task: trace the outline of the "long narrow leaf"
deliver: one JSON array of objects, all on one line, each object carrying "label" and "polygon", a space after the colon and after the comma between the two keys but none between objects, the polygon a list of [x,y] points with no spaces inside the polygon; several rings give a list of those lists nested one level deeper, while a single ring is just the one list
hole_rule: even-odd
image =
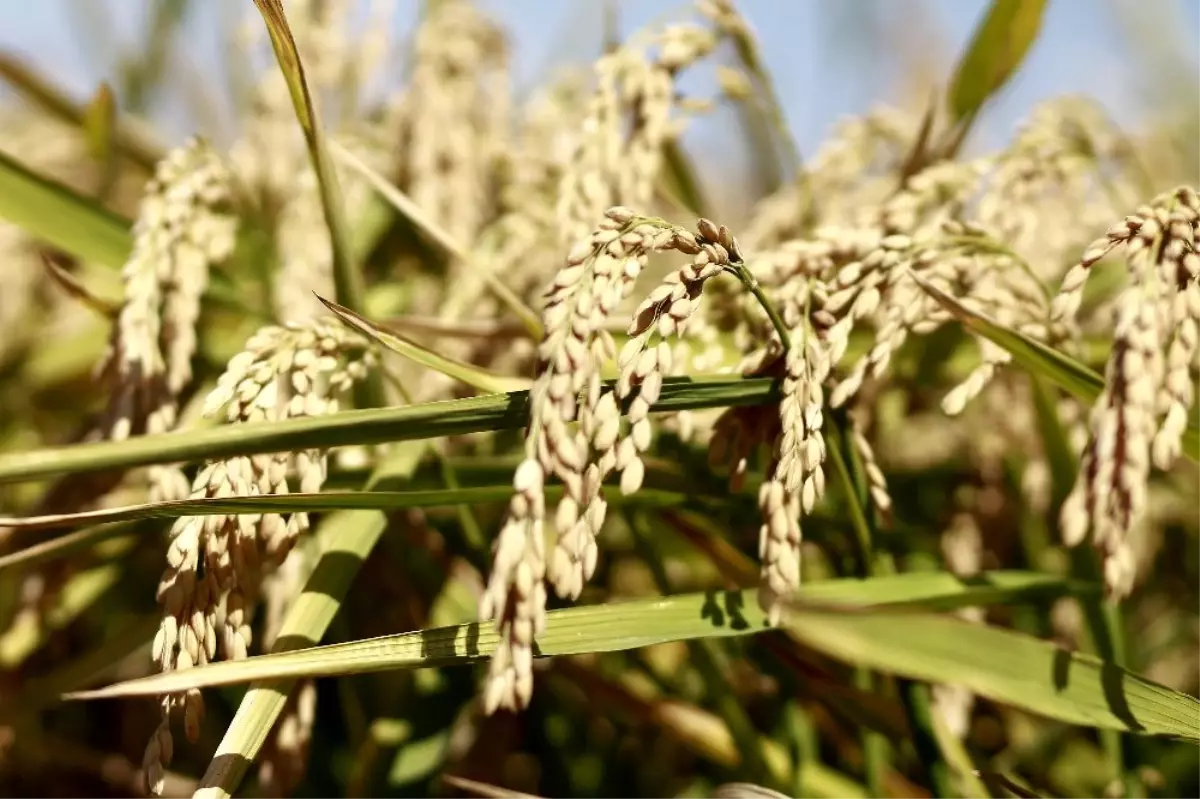
[{"label": "long narrow leaf", "polygon": [[1103,379],[1093,371],[1064,354],[1042,343],[1027,337],[967,307],[956,298],[914,272],[909,272],[917,284],[970,330],[985,337],[1009,351],[1019,363],[1051,380],[1075,396],[1086,401],[1093,401],[1103,389]]},{"label": "long narrow leaf", "polygon": [[36,174],[0,150],[0,216],[34,236],[80,259],[118,269],[123,266],[132,248],[130,223],[63,185]]},{"label": "long narrow leaf", "polygon": [[524,793],[507,789],[497,786],[451,775],[442,776],[442,781],[451,786],[475,795],[495,799],[543,799],[535,795]]},{"label": "long narrow leaf", "polygon": [[32,546],[0,556],[0,572],[16,568],[30,568],[55,559],[88,549],[102,542],[127,534],[130,528],[126,523],[99,525],[41,542]]},{"label": "long narrow leaf", "polygon": [[794,635],[806,644],[837,658],[918,680],[963,685],[979,695],[1061,721],[1095,727],[1200,740],[1200,702],[1192,697],[1142,678],[1110,662],[1060,648],[1054,644],[1008,630],[976,624],[949,617],[888,612],[839,614],[797,607],[785,622]]},{"label": "long narrow leaf", "polygon": [[1046,0],[993,0],[986,16],[976,30],[955,71],[948,97],[950,110],[957,122],[976,115],[986,101],[1003,86],[1017,69],[1038,34]]},{"label": "long narrow leaf", "polygon": [[498,393],[516,390],[528,390],[530,383],[528,379],[510,377],[498,375],[468,363],[440,355],[401,335],[388,329],[337,303],[318,296],[319,300],[345,324],[393,351],[421,365],[485,392]]},{"label": "long narrow leaf", "polygon": [[[491,623],[471,623],[242,660],[219,662],[179,672],[169,672],[77,694],[71,698],[94,698],[172,693],[190,688],[243,683],[253,680],[353,674],[392,669],[447,666],[478,661],[490,655],[498,639]],[[672,641],[745,635],[769,629],[753,588],[740,591],[716,591],[571,608],[549,612],[546,631],[536,642],[540,656],[568,655],[630,649]],[[825,605],[953,608],[998,602],[1011,602],[1036,596],[1047,598],[1069,591],[1069,584],[1060,578],[1025,572],[989,572],[974,583],[943,573],[913,573],[868,579],[840,579],[807,584],[799,592],[804,600]]]},{"label": "long narrow leaf", "polygon": [[[302,417],[280,421],[135,437],[120,442],[106,441],[0,455],[0,483],[36,480],[61,474],[261,453],[437,438],[443,436],[521,428],[528,420],[528,393],[513,392],[394,408],[358,410],[317,417]],[[773,401],[777,396],[775,382],[765,379],[697,379],[666,382],[654,412],[717,407],[755,405]]]},{"label": "long narrow leaf", "polygon": [[351,258],[349,231],[336,172],[331,161],[323,130],[311,97],[300,58],[281,0],[254,0],[267,28],[279,66],[287,84],[297,118],[302,129],[317,179],[319,193],[330,235],[334,279],[338,298],[341,303],[355,310],[363,310],[362,276]]},{"label": "long narrow leaf", "polygon": [[[1048,346],[968,308],[957,299],[915,273],[909,272],[917,284],[957,318],[964,326],[1008,351],[1019,364],[1061,387],[1083,402],[1094,402],[1104,388],[1103,378],[1084,365]],[[1194,461],[1200,461],[1200,430],[1193,419],[1183,435],[1183,451]]]},{"label": "long narrow leaf", "polygon": [[[377,172],[348,150],[335,142],[329,141],[329,148],[334,157],[357,172],[365,179],[404,217],[418,230],[425,234],[448,257],[466,263],[469,259],[469,253],[447,231],[421,210],[419,206]],[[543,334],[541,322],[536,313],[522,302],[520,298],[492,272],[486,270],[481,277],[492,292],[521,322],[526,331],[536,340],[540,340]]]},{"label": "long narrow leaf", "polygon": [[[0,527],[36,530],[78,525],[123,522],[151,518],[170,518],[185,516],[333,511],[338,510],[393,510],[415,508],[450,507],[508,500],[513,489],[507,485],[411,491],[346,491],[176,500],[72,513],[22,518],[0,518]],[[645,489],[623,499],[657,506],[681,504],[685,498],[681,493]],[[563,490],[560,485],[546,486],[548,498],[552,499]],[[0,558],[0,569],[7,562]]]}]

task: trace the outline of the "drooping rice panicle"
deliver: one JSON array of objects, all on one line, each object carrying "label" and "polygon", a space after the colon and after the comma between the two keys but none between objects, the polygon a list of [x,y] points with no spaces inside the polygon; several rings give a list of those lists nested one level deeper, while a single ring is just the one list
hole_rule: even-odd
[{"label": "drooping rice panicle", "polygon": [[759,602],[767,611],[772,624],[777,624],[781,618],[783,603],[800,584],[801,516],[812,512],[816,502],[824,495],[825,477],[823,467],[826,451],[822,429],[824,422],[824,383],[831,365],[827,350],[806,320],[792,330],[792,347],[786,352],[781,404],[779,408],[781,431],[775,446],[775,464],[759,492],[759,504],[763,519],[758,546],[762,573]]},{"label": "drooping rice panicle", "polygon": [[645,47],[633,41],[601,57],[595,64],[596,88],[580,128],[582,133],[558,188],[557,217],[559,243],[566,247],[583,238],[595,219],[616,202],[631,207],[647,207],[661,166],[663,141],[676,134],[679,121],[671,119],[675,75],[707,54],[717,42],[711,29],[694,25],[672,25],[653,35],[654,55],[648,55]]},{"label": "drooping rice panicle", "polygon": [[[514,495],[495,547],[493,568],[481,606],[481,617],[494,620],[502,641],[492,659],[485,696],[485,709],[525,707],[532,693],[532,642],[544,626],[545,579],[565,598],[577,598],[597,565],[596,539],[608,508],[600,485],[610,472],[621,471],[621,489],[630,494],[641,485],[643,467],[638,453],[648,447],[651,432],[647,415],[671,360],[665,341],[650,347],[648,334],[673,335],[694,308],[692,294],[726,265],[738,248],[729,233],[702,219],[697,235],[658,219],[639,216],[626,207],[612,207],[596,230],[574,248],[547,292],[543,321],[546,333],[538,349],[539,371],[530,393],[530,420],[525,439],[525,456],[514,477]],[[694,256],[693,262],[672,276],[642,307],[635,318],[632,343],[620,359],[622,375],[615,393],[603,391],[599,366],[618,355],[605,323],[628,293],[650,254],[673,249]],[[557,541],[551,558],[546,557],[543,531],[547,517],[544,496],[545,481],[553,477],[562,481],[566,490],[555,511],[553,522]],[[630,402],[631,433],[622,436],[618,398]]]},{"label": "drooping rice panicle", "polygon": [[864,423],[859,413],[851,412],[849,416],[849,431],[852,444],[864,469],[870,501],[879,515],[880,519],[885,525],[891,520],[892,500],[888,490],[886,478],[876,458],[874,450],[867,436]]},{"label": "drooping rice panicle", "polygon": [[1044,278],[1058,278],[1061,261],[1068,249],[1079,245],[1079,232],[1104,226],[1128,199],[1131,189],[1122,179],[1130,145],[1098,105],[1083,98],[1069,96],[1044,102],[1035,107],[1007,146],[994,158],[994,168],[987,178],[975,217],[1027,260]]},{"label": "drooping rice panicle", "polygon": [[1061,531],[1068,545],[1077,545],[1089,536],[1104,559],[1105,586],[1111,595],[1121,598],[1131,591],[1135,567],[1130,533],[1145,510],[1151,464],[1167,469],[1178,453],[1188,410],[1193,402],[1197,320],[1200,316],[1200,292],[1197,285],[1200,258],[1195,249],[1197,223],[1200,219],[1200,199],[1194,189],[1184,187],[1154,198],[1089,248],[1082,261],[1069,272],[1054,303],[1055,311],[1068,320],[1076,309],[1089,266],[1100,251],[1124,246],[1129,282],[1116,300],[1113,348],[1105,369],[1105,387],[1089,413],[1089,435],[1075,484],[1061,511]]},{"label": "drooping rice panicle", "polygon": [[[200,306],[211,266],[224,260],[233,250],[237,221],[232,212],[232,178],[226,166],[204,142],[194,139],[166,155],[146,189],[134,231],[134,249],[123,270],[124,299],[99,373],[112,385],[114,393],[103,423],[108,436],[116,441],[142,433],[163,433],[175,427],[181,393],[190,381]],[[186,494],[186,481],[177,467],[167,465],[151,467],[151,499],[179,499]]]},{"label": "drooping rice panicle", "polygon": [[[184,669],[216,659],[219,650],[226,659],[246,658],[251,644],[251,617],[263,576],[279,567],[309,523],[307,513],[297,512],[285,519],[281,514],[181,517],[171,526],[166,568],[157,591],[164,616],[153,645],[153,658],[162,671]],[[339,397],[371,367],[375,356],[363,341],[335,321],[325,320],[304,325],[263,328],[230,363],[204,405],[207,416],[226,408],[227,421],[238,424],[335,413]],[[192,483],[191,498],[284,494],[290,491],[289,473],[294,473],[300,492],[318,492],[326,476],[325,454],[318,449],[299,452],[236,457],[206,463]],[[183,709],[187,738],[195,741],[203,711],[202,696],[198,691],[162,698],[164,722],[177,706]],[[146,751],[145,766],[150,786],[158,785],[171,748],[169,725],[158,731]]]},{"label": "drooping rice panicle", "polygon": [[446,0],[430,4],[415,37],[413,82],[406,103],[409,111],[407,164],[412,199],[459,243],[469,247],[494,213],[494,198],[490,190],[494,169],[507,148],[510,135],[509,82],[507,48],[500,30],[465,0]]},{"label": "drooping rice panicle", "polygon": [[628,208],[610,208],[599,228],[574,248],[547,292],[543,321],[545,336],[538,349],[539,373],[530,392],[530,418],[525,441],[525,457],[514,476],[514,494],[496,543],[492,571],[480,610],[481,618],[494,619],[502,640],[492,659],[485,696],[485,709],[525,707],[532,694],[532,642],[544,627],[547,567],[543,531],[546,515],[543,487],[549,477],[561,478],[567,490],[556,511],[555,524],[562,548],[550,565],[550,578],[561,595],[575,597],[596,566],[595,536],[603,522],[606,506],[600,490],[599,466],[589,463],[589,437],[581,430],[570,431],[568,425],[586,415],[594,429],[607,425],[609,417],[620,417],[610,394],[601,395],[600,362],[615,355],[615,345],[602,324],[630,291],[650,252],[666,244],[675,231],[644,223]]}]

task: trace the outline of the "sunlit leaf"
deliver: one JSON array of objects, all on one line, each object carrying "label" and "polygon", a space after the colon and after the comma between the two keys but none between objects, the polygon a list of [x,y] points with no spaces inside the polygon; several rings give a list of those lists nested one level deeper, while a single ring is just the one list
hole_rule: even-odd
[{"label": "sunlit leaf", "polygon": [[[1059,386],[1083,402],[1093,403],[1104,389],[1103,378],[1089,368],[1068,356],[1042,343],[968,308],[961,301],[911,271],[910,276],[929,294],[971,331],[989,340],[1008,351],[1019,364]],[[1183,436],[1183,450],[1193,461],[1200,460],[1200,430],[1193,419]]]},{"label": "sunlit leaf", "polygon": [[976,114],[986,101],[1005,84],[1020,65],[1039,32],[1046,0],[993,0],[983,20],[978,26],[959,63],[952,78],[948,98],[950,110],[956,123]]},{"label": "sunlit leaf", "polygon": [[406,358],[481,391],[495,393],[528,389],[530,383],[528,379],[498,375],[468,363],[447,357],[428,349],[396,332],[390,330],[337,303],[318,296],[319,300],[345,324]]},{"label": "sunlit leaf", "polygon": [[[107,441],[0,454],[0,483],[33,480],[68,473],[227,457],[237,455],[425,439],[479,432],[521,428],[528,422],[527,392],[512,392],[393,408],[364,409],[314,417],[300,417],[274,422],[221,426],[212,428],[133,437],[123,441]],[[764,379],[697,378],[666,381],[653,412],[763,404],[777,398],[775,381]]]},{"label": "sunlit leaf", "polygon": [[76,193],[68,187],[36,174],[0,150],[0,217],[8,220],[34,237],[42,240],[77,258],[118,269],[123,266],[132,248],[129,222],[108,211],[98,204]]},{"label": "sunlit leaf", "polygon": [[[163,673],[80,694],[75,699],[172,693],[190,688],[243,683],[255,680],[355,674],[392,669],[444,666],[480,661],[491,654],[498,639],[492,623],[471,623],[235,661],[219,662],[183,671]],[[549,612],[545,634],[539,636],[537,650],[543,657],[631,649],[671,641],[752,634],[768,630],[766,615],[758,606],[755,588],[741,591],[716,591],[568,608]],[[1070,584],[1060,578],[1025,572],[997,572],[962,581],[947,573],[913,573],[866,579],[840,579],[805,584],[799,592],[802,599],[827,606],[955,609],[966,606],[1052,597],[1070,591]]]},{"label": "sunlit leaf", "polygon": [[794,635],[804,643],[837,658],[917,680],[962,685],[979,695],[1060,721],[1099,728],[1200,740],[1200,703],[1195,698],[1140,677],[1112,663],[1061,648],[1052,643],[1007,630],[943,616],[886,612],[834,613],[797,606],[785,622]]}]

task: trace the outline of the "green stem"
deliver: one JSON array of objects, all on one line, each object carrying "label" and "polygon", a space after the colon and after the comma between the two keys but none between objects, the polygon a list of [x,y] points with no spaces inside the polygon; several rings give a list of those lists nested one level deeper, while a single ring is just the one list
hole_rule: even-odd
[{"label": "green stem", "polygon": [[793,777],[789,788],[791,796],[804,796],[804,780],[805,770],[811,765],[819,762],[817,731],[810,716],[794,701],[785,707],[783,713],[783,724],[792,749],[793,769]]},{"label": "green stem", "polygon": [[[873,546],[875,526],[868,517],[869,493],[864,470],[848,432],[848,421],[845,412],[827,412],[828,454],[846,494],[857,547],[857,568],[860,577],[874,576],[895,569],[889,558],[877,558]],[[902,679],[897,681],[908,721],[913,743],[934,795],[938,797],[952,797],[960,794],[954,787],[948,759],[941,749],[933,716],[929,685]],[[886,768],[887,738],[863,729],[863,747],[866,776],[870,790],[877,796],[881,795],[882,770]],[[882,686],[878,676],[860,669],[854,674],[857,687],[869,691],[879,691]],[[871,736],[878,736],[880,741],[873,740]]]},{"label": "green stem", "polygon": [[[1032,380],[1034,404],[1046,459],[1049,465],[1052,479],[1051,508],[1056,515],[1069,494],[1076,479],[1077,465],[1057,412],[1054,390],[1042,379],[1035,376]],[[1120,666],[1125,666],[1123,626],[1118,607],[1097,596],[1082,595],[1078,598],[1088,632],[1092,652],[1107,661]],[[1122,734],[1114,730],[1101,730],[1100,736],[1111,779],[1122,781],[1128,796],[1138,795],[1137,778],[1126,767]],[[1070,548],[1071,577],[1095,584],[1103,584],[1103,571],[1095,549],[1088,544]]]},{"label": "green stem", "polygon": [[763,308],[780,339],[785,352],[791,348],[791,340],[788,330],[782,319],[762,289],[761,285],[742,261],[737,261],[732,263],[731,271],[752,294]]},{"label": "green stem", "polygon": [[[785,352],[791,348],[791,342],[787,327],[757,280],[736,253],[730,253],[730,263],[724,267],[726,272],[733,274],[756,299],[764,310],[780,338]],[[658,217],[636,216],[628,223],[630,227],[645,224],[649,224],[661,229],[670,229],[679,230],[678,226]]]},{"label": "green stem", "polygon": [[[266,26],[279,66],[289,90],[297,120],[302,129],[313,169],[317,179],[317,188],[330,238],[330,248],[336,297],[339,303],[361,314],[364,310],[364,280],[360,264],[355,260],[342,193],[323,129],[314,106],[299,53],[280,0],[254,0]],[[357,407],[379,407],[386,404],[383,382],[378,372],[372,372],[353,389]]]},{"label": "green stem", "polygon": [[[866,516],[842,449],[847,439],[843,431],[840,418],[830,418],[827,435],[831,440],[827,449],[835,470],[846,491],[857,554],[856,570],[859,577],[869,576],[872,572],[873,549],[871,535]],[[861,742],[863,754],[865,779],[870,795],[878,797],[884,795],[883,784],[884,774],[888,766],[888,741],[879,733],[864,726],[861,730]],[[871,670],[857,666],[854,671],[854,685],[865,693],[875,693],[883,686]]]},{"label": "green stem", "polygon": [[[1123,625],[1119,606],[1096,595],[1085,595],[1078,598],[1083,611],[1092,651],[1103,660],[1125,667],[1126,659]],[[1142,795],[1136,777],[1126,766],[1125,743],[1123,734],[1116,730],[1100,730],[1099,735],[1109,770],[1109,781],[1119,781],[1124,787],[1124,796],[1130,797]],[[1093,583],[1103,583],[1103,573],[1099,558],[1095,550],[1088,544],[1071,548],[1072,576]]]},{"label": "green stem", "polygon": [[[719,666],[719,653],[716,642],[711,640],[695,640],[687,643],[691,659],[705,681],[709,698],[716,706],[716,710],[728,727],[740,751],[744,778],[762,784],[772,778],[763,757],[762,746],[753,723],[731,689]],[[659,591],[666,597],[673,593],[670,580],[661,557],[651,540],[644,516],[625,511],[625,520],[634,537],[635,545],[651,572]]]}]

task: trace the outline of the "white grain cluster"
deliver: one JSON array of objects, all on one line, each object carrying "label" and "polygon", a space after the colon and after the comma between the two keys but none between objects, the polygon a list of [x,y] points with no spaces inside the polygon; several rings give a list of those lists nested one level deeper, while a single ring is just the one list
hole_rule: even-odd
[{"label": "white grain cluster", "polygon": [[594,220],[618,202],[627,206],[644,207],[648,206],[661,165],[664,144],[678,133],[683,120],[671,118],[675,106],[675,75],[711,52],[718,39],[710,29],[694,25],[673,25],[653,34],[653,54],[635,40],[601,57],[595,64],[596,88],[588,103],[586,116],[580,124],[581,134],[559,186],[557,208],[560,241],[565,247],[585,237]]},{"label": "white grain cluster", "polygon": [[1063,539],[1072,546],[1089,537],[1104,557],[1106,587],[1114,596],[1124,596],[1131,590],[1136,566],[1130,532],[1145,510],[1151,464],[1167,469],[1176,458],[1194,396],[1197,324],[1200,319],[1200,259],[1195,250],[1197,224],[1200,219],[1200,200],[1194,190],[1186,187],[1161,196],[1132,215],[1087,250],[1082,262],[1069,272],[1055,308],[1068,313],[1075,309],[1088,266],[1103,252],[1123,243],[1129,280],[1116,302],[1113,348],[1105,372],[1105,388],[1091,410],[1088,437],[1076,483],[1061,511]]},{"label": "white grain cluster", "polygon": [[775,448],[775,461],[768,478],[760,488],[758,500],[763,519],[759,540],[761,575],[759,601],[773,625],[779,622],[784,601],[800,584],[801,515],[810,513],[825,491],[824,461],[826,452],[822,429],[824,421],[824,382],[829,373],[830,361],[825,347],[805,320],[790,331],[793,346],[786,352],[781,404],[779,408],[780,432]]},{"label": "white grain cluster", "polygon": [[[841,377],[830,399],[835,407],[854,398],[867,380],[882,378],[910,333],[928,334],[950,319],[906,274],[912,270],[999,322],[1034,337],[1054,340],[1070,330],[1087,267],[1128,232],[1114,229],[1113,238],[1090,247],[1082,266],[1071,271],[1052,310],[1040,281],[1053,274],[1058,253],[1077,239],[1078,231],[1128,189],[1119,176],[1129,171],[1128,144],[1095,107],[1076,101],[1060,101],[1039,109],[1006,150],[966,162],[935,161],[907,178],[897,191],[894,178],[910,150],[915,123],[886,110],[844,123],[810,163],[804,179],[764,202],[746,239],[763,250],[750,266],[781,305],[796,285],[811,283],[832,323],[826,337],[836,364],[852,330],[866,325],[874,329],[870,352]],[[956,415],[988,386],[1011,356],[1006,350],[976,336],[982,358],[979,366],[945,396],[943,410]],[[731,326],[740,347],[764,340],[764,331],[744,322]],[[1040,209],[1028,214],[1014,207],[1021,204]]]},{"label": "white grain cluster", "polygon": [[[950,314],[908,276],[911,271],[998,321],[1028,334],[1045,337],[1046,301],[1018,258],[977,227],[946,219],[935,228],[913,236],[894,234],[882,236],[876,249],[840,268],[830,281],[824,309],[837,320],[830,327],[829,338],[836,362],[841,356],[851,330],[863,321],[874,326],[874,341],[868,353],[851,367],[831,395],[831,405],[838,407],[857,394],[866,379],[884,377],[893,356],[911,334],[929,334],[951,319]],[[1000,365],[1009,361],[1009,353],[978,337],[984,362],[946,396],[943,407],[947,413],[956,414],[986,386]]]},{"label": "white grain cluster", "polygon": [[[293,513],[286,519],[280,514],[181,517],[171,526],[166,567],[157,592],[164,615],[151,652],[162,671],[184,669],[214,660],[220,651],[226,659],[246,658],[251,644],[250,618],[263,576],[279,566],[308,524],[307,513]],[[337,396],[365,374],[375,358],[364,342],[334,321],[323,321],[304,325],[263,328],[249,340],[244,351],[233,358],[204,405],[208,416],[227,406],[226,419],[237,424],[334,413],[338,408]],[[220,498],[290,493],[289,473],[295,473],[300,492],[318,492],[325,478],[325,455],[319,449],[293,453],[237,456],[204,464],[192,484],[191,498]],[[195,741],[203,713],[203,701],[199,691],[162,698],[164,716],[182,707],[187,737]],[[159,729],[147,749],[145,763],[152,787],[169,759],[170,726]]]},{"label": "white grain cluster", "polygon": [[[210,268],[225,259],[234,248],[237,219],[232,213],[232,177],[223,163],[205,143],[195,138],[165,156],[147,186],[135,225],[133,252],[123,269],[124,299],[99,373],[112,384],[113,393],[104,423],[108,436],[118,441],[135,434],[167,432],[176,425],[180,395],[192,377],[191,359],[196,348],[196,325]],[[176,466],[163,465],[150,468],[151,501],[182,498],[187,492],[186,480]]]},{"label": "white grain cluster", "polygon": [[[628,378],[626,395],[632,397],[635,380],[642,396],[630,400],[641,409],[632,435],[621,438],[621,416],[614,393],[602,391],[601,365],[618,354],[605,324],[630,291],[651,252],[675,249],[701,257],[719,247],[661,220],[641,217],[625,207],[610,207],[598,229],[575,246],[547,291],[543,320],[545,335],[538,349],[539,372],[530,392],[530,420],[526,435],[525,456],[514,477],[514,494],[495,547],[493,567],[479,613],[485,619],[494,619],[501,640],[492,659],[485,694],[485,707],[489,713],[500,707],[518,709],[527,705],[532,693],[532,643],[544,627],[547,578],[561,597],[576,599],[597,565],[597,537],[608,508],[600,485],[609,473],[622,470],[622,488],[635,491],[642,479],[637,440],[648,444],[649,426],[645,416],[662,377],[650,378],[649,395],[646,383],[650,368],[638,379],[636,363]],[[552,520],[557,539],[552,556],[547,560],[544,533],[547,517],[543,488],[549,478],[558,478],[566,489]],[[644,351],[656,374],[661,367],[657,347]],[[667,334],[674,331],[673,323],[662,323]]]},{"label": "white grain cluster", "polygon": [[[755,453],[763,444],[771,445],[772,455],[767,478],[757,494],[762,520],[758,537],[761,574],[759,601],[772,624],[779,623],[785,601],[800,584],[801,520],[824,494],[826,480],[823,466],[826,450],[823,434],[826,380],[844,344],[830,337],[831,317],[822,307],[828,298],[824,280],[836,266],[858,253],[862,242],[826,233],[822,240],[805,242],[797,241],[751,259],[751,273],[770,289],[791,343],[785,354],[776,333],[755,332],[750,338],[760,343],[750,347],[741,369],[747,375],[782,378],[782,398],[778,408],[729,408],[717,420],[709,449],[709,464],[731,467],[731,487],[740,491]],[[876,468],[877,487],[883,474]]]},{"label": "white grain cluster", "polygon": [[[337,413],[340,397],[375,364],[376,354],[359,335],[349,332],[335,320],[325,319],[303,324],[264,327],[248,340],[244,350],[232,359],[205,402],[204,415],[214,415],[224,406],[228,422],[266,421]],[[252,461],[260,493],[287,493],[287,474],[292,470],[299,476],[301,492],[318,491],[325,478],[325,453],[315,449],[291,453],[253,456]],[[266,514],[259,535],[269,556],[275,564],[282,561],[298,534],[307,528],[307,514],[298,513],[285,525],[274,515]]]},{"label": "white grain cluster", "polygon": [[869,496],[882,521],[886,524],[890,520],[892,501],[888,488],[886,478],[878,462],[873,448],[868,438],[859,414],[851,413],[849,420],[849,432],[851,436],[851,442],[865,471]]},{"label": "white grain cluster", "polygon": [[1079,245],[1080,231],[1099,229],[1120,210],[1113,204],[1128,202],[1128,187],[1121,182],[1127,166],[1129,144],[1098,105],[1083,98],[1063,96],[1037,105],[1004,151],[996,156],[981,197],[975,217],[1014,249],[1022,253],[1041,276],[1057,279],[1065,254]]},{"label": "white grain cluster", "polygon": [[[803,338],[810,350],[817,345],[808,328],[822,339],[820,370],[825,371],[841,357],[837,341],[829,337],[829,315],[821,309],[828,296],[825,281],[833,273],[875,247],[879,235],[872,235],[863,241],[850,230],[830,228],[818,231],[812,239],[796,239],[748,257],[747,267],[754,279],[765,289],[779,311],[784,325],[799,338]],[[802,385],[806,364],[793,358],[791,364],[782,356],[782,345],[775,330],[755,307],[758,300],[744,292],[734,294],[727,291],[715,291],[712,300],[704,305],[706,330],[728,330],[744,357],[736,370],[748,377],[787,378],[790,365],[797,378],[787,383],[788,390],[807,391]],[[715,421],[707,455],[712,468],[729,470],[731,489],[741,491],[754,454],[764,445],[775,448],[783,433],[778,409],[763,406],[726,408]]]},{"label": "white grain cluster", "polygon": [[507,46],[499,29],[465,0],[447,0],[431,4],[415,38],[413,80],[406,102],[409,116],[407,156],[411,197],[458,242],[472,243],[494,212],[490,189],[495,166],[509,144],[510,114]]},{"label": "white grain cluster", "polygon": [[669,275],[636,309],[627,332],[631,337],[618,356],[619,374],[615,391],[616,400],[627,406],[630,434],[616,446],[617,430],[614,424],[596,444],[603,473],[610,460],[621,472],[621,491],[632,495],[641,485],[645,470],[640,457],[649,447],[653,435],[647,414],[660,396],[664,378],[672,374],[676,356],[669,340],[675,336],[683,347],[683,334],[692,327],[706,282],[730,268],[731,263],[743,261],[737,242],[726,226],[718,226],[704,218],[697,222],[697,235],[678,230],[671,248],[694,257],[691,262]]},{"label": "white grain cluster", "polygon": [[110,346],[100,371],[115,380],[115,393],[108,415],[108,435],[117,441],[143,431],[154,433],[169,430],[175,422],[179,395],[191,377],[191,360],[196,344],[195,326],[210,267],[226,258],[233,249],[236,221],[229,208],[231,202],[230,175],[216,155],[200,140],[195,139],[168,154],[156,169],[155,177],[148,183],[135,225],[133,253],[122,271],[125,295]]}]

